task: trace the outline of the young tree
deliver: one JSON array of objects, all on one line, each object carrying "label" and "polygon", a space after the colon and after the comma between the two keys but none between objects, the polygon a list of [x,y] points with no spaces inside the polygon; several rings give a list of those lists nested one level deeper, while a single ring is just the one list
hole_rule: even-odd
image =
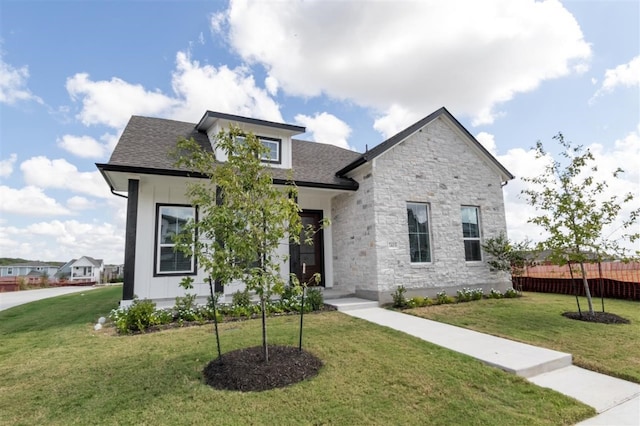
[{"label": "young tree", "polygon": [[[562,132],[553,137],[561,146],[560,159],[551,161],[540,176],[522,179],[534,185],[522,191],[529,204],[535,208],[538,215],[529,219],[529,222],[541,226],[548,234],[548,238],[540,244],[541,248],[550,250],[550,262],[558,265],[575,264],[579,265],[590,314],[594,315],[593,304],[585,271],[584,264],[591,261],[594,253],[612,252],[621,253],[625,252],[617,242],[603,235],[603,229],[617,220],[623,205],[633,199],[633,194],[629,193],[620,198],[616,195],[606,197],[607,182],[596,182],[594,174],[598,169],[591,151],[565,140]],[[640,213],[639,209],[632,212],[629,218],[622,222],[623,237],[634,241],[640,237],[637,232],[628,233]],[[540,159],[548,156],[540,140],[536,145],[536,159]],[[623,170],[618,168],[611,177],[615,179]]]},{"label": "young tree", "polygon": [[213,153],[203,150],[193,139],[178,141],[178,164],[203,175],[209,179],[188,185],[187,195],[191,203],[198,207],[198,219],[188,223],[183,232],[176,238],[177,249],[190,256],[197,256],[199,267],[205,270],[210,278],[224,285],[236,280],[242,280],[249,289],[258,295],[262,310],[262,344],[265,361],[269,361],[266,320],[266,302],[274,293],[281,294],[286,283],[281,274],[281,263],[283,256],[276,251],[283,241],[299,242],[302,226],[296,199],[297,189],[292,182],[282,187],[274,186],[270,168],[260,161],[270,152],[253,134],[242,134],[238,128],[232,128],[228,131],[217,134],[216,145],[226,156],[225,162],[217,162]]},{"label": "young tree", "polygon": [[527,267],[533,265],[535,256],[535,252],[530,251],[530,243],[527,239],[523,242],[515,243],[509,240],[504,233],[500,233],[497,237],[487,239],[483,245],[483,250],[492,257],[487,261],[491,269],[506,272],[510,272],[516,283],[516,290],[521,291],[522,286],[521,279]]}]

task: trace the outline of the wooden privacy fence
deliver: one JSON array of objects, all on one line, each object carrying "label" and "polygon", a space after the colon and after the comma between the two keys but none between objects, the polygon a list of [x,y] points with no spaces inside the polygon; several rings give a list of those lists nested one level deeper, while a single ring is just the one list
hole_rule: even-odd
[{"label": "wooden privacy fence", "polygon": [[[598,264],[584,264],[591,294],[596,297],[603,297],[633,300],[640,300],[640,262],[623,263],[619,262],[607,262],[601,264],[599,269]],[[568,265],[562,267],[554,265],[540,265],[527,268],[522,277],[513,277],[513,287],[527,291],[576,295],[584,295],[585,291],[582,281],[579,265],[573,265],[574,275],[574,280],[571,279],[571,274]]]}]

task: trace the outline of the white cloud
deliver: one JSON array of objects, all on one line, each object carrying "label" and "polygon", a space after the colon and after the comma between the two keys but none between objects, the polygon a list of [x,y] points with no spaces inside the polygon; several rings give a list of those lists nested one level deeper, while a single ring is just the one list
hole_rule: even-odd
[{"label": "white cloud", "polygon": [[96,204],[84,197],[78,196],[73,196],[67,200],[67,205],[69,209],[76,211],[81,210],[85,210],[95,208]]},{"label": "white cloud", "polygon": [[597,97],[607,93],[612,93],[618,86],[629,87],[640,86],[640,56],[637,56],[628,63],[620,65],[612,69],[607,69],[605,73],[604,80],[601,86],[591,99],[590,102],[593,102]]},{"label": "white cloud", "polygon": [[[282,117],[277,103],[271,98],[266,90],[257,86],[249,68],[241,66],[231,69],[224,65],[217,68],[210,65],[201,65],[198,61],[192,60],[187,52],[178,52],[176,56],[176,68],[172,75],[172,96],[156,91],[148,91],[143,86],[130,84],[118,78],[113,78],[108,81],[92,81],[86,73],[77,74],[67,80],[67,90],[72,98],[81,102],[81,109],[77,116],[85,125],[102,124],[118,130],[122,129],[132,115],[144,115],[157,116],[190,122],[197,121],[206,110],[212,110],[275,121],[282,121]],[[267,84],[273,90],[273,80]]]},{"label": "white cloud", "polygon": [[16,214],[23,216],[48,216],[67,215],[72,213],[68,209],[61,205],[54,199],[46,195],[40,187],[28,186],[20,189],[16,189],[1,185],[0,188],[0,211],[4,213]]},{"label": "white cloud", "polygon": [[212,33],[217,34],[222,34],[223,30],[225,26],[227,17],[226,18],[226,13],[222,12],[218,12],[211,15],[210,20],[210,26]]},{"label": "white cloud", "polygon": [[279,122],[283,121],[278,105],[264,89],[257,87],[250,69],[243,67],[238,67],[231,69],[224,65],[217,68],[210,65],[202,65],[197,61],[191,59],[188,53],[178,52],[176,59],[176,69],[172,77],[172,86],[179,106],[168,112],[169,116],[181,120],[192,122],[200,118],[205,110],[213,110],[250,117],[254,117]]},{"label": "white cloud", "polygon": [[4,61],[0,52],[0,102],[11,105],[21,101],[34,101],[43,105],[42,99],[32,93],[27,86],[27,81],[29,78],[29,71],[27,66],[16,68]]},{"label": "white cloud", "polygon": [[17,154],[13,153],[11,154],[10,154],[9,158],[5,160],[0,160],[0,177],[8,177],[12,174],[13,170],[13,166],[17,159]]},{"label": "white cloud", "polygon": [[24,228],[8,227],[0,227],[0,253],[11,253],[11,257],[65,261],[85,255],[104,259],[106,263],[123,263],[124,237],[123,231],[108,223],[86,223],[74,220],[65,221],[53,220],[52,221],[35,223]]},{"label": "white cloud", "polygon": [[[533,90],[544,81],[584,70],[592,52],[575,18],[556,0],[540,2],[532,0],[498,0],[478,2],[433,0],[421,2],[370,2],[364,7],[360,2],[308,2],[298,1],[278,2],[232,1],[225,18],[228,25],[230,45],[249,63],[260,63],[280,84],[280,89],[291,95],[309,97],[325,94],[336,99],[349,99],[361,106],[370,107],[384,114],[375,127],[388,136],[397,111],[409,111],[420,118],[444,105],[457,114],[472,116],[476,124],[489,123],[496,118],[496,106],[513,98],[517,94]],[[211,29],[222,28],[220,15]],[[264,28],[269,28],[269,37],[264,37]]]},{"label": "white cloud", "polygon": [[386,139],[396,134],[415,122],[417,122],[421,117],[417,114],[402,106],[397,104],[394,104],[386,110],[384,114],[376,119],[373,126],[376,131],[380,132]]},{"label": "white cloud", "polygon": [[24,178],[27,184],[36,186],[42,188],[51,188],[64,189],[93,196],[93,197],[108,198],[112,197],[107,185],[99,172],[79,172],[76,166],[68,162],[64,159],[57,159],[51,160],[43,156],[37,156],[25,161],[21,164],[20,168],[24,175]]},{"label": "white cloud", "polygon": [[478,141],[488,151],[495,156],[497,155],[497,149],[494,135],[490,134],[486,132],[481,132],[475,136]]},{"label": "white cloud", "polygon": [[295,115],[295,121],[300,124],[306,127],[308,132],[312,133],[312,139],[317,142],[335,145],[342,148],[349,149],[353,149],[349,145],[347,140],[351,132],[351,128],[344,122],[333,115],[326,112],[318,114],[317,112],[313,117],[301,114]]},{"label": "white cloud", "polygon": [[[626,219],[631,211],[640,207],[640,171],[636,165],[640,163],[640,125],[636,130],[631,132],[621,139],[612,144],[613,148],[607,149],[602,144],[592,144],[588,146],[595,158],[595,163],[598,167],[597,172],[591,174],[596,182],[607,182],[608,188],[600,198],[600,202],[614,195],[621,199],[628,193],[634,194],[634,200],[624,206],[619,215],[620,219]],[[540,228],[527,222],[528,219],[536,215],[535,210],[527,204],[520,194],[523,189],[533,187],[532,184],[524,182],[520,178],[538,176],[543,173],[545,164],[550,158],[536,160],[534,150],[525,151],[519,148],[510,150],[505,154],[496,158],[517,177],[504,188],[506,214],[509,237],[516,241],[522,241],[527,237],[534,241],[539,241],[545,238]],[[623,221],[619,220],[602,233],[608,238],[615,240],[623,233],[620,227]],[[626,170],[618,179],[613,179],[612,174],[619,166]],[[635,250],[640,250],[640,241],[633,244],[625,242],[624,247]]]},{"label": "white cloud", "polygon": [[79,73],[67,79],[66,88],[73,100],[81,99],[82,109],[76,117],[85,125],[104,124],[117,129],[124,127],[131,115],[138,114],[143,115],[147,114],[154,115],[161,111],[171,108],[175,104],[174,100],[161,93],[148,91],[141,86],[128,83],[118,78],[113,78],[109,81],[91,81],[87,73]]},{"label": "white cloud", "polygon": [[267,76],[265,79],[265,86],[267,90],[268,93],[272,96],[276,96],[278,90],[279,84],[277,80],[277,79],[272,76]]},{"label": "white cloud", "polygon": [[84,158],[100,158],[104,156],[106,148],[105,146],[91,136],[83,136],[65,135],[57,140],[58,146],[75,155]]}]

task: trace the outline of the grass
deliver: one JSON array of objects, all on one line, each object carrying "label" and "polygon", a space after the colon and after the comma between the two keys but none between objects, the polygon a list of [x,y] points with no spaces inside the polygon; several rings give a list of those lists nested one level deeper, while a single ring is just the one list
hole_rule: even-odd
[{"label": "grass", "polygon": [[[524,293],[523,298],[494,300],[486,299],[481,301],[451,305],[442,305],[413,309],[406,312],[419,316],[495,335],[572,354],[574,364],[595,371],[638,383],[640,383],[640,345],[638,344],[640,335],[640,303],[632,301],[605,299],[605,310],[630,320],[631,324],[602,324],[572,320],[564,317],[560,314],[567,311],[578,311],[574,296],[537,293]],[[594,309],[601,309],[600,299],[594,298]],[[581,298],[580,303],[583,310],[587,307],[586,299]]]},{"label": "grass", "polygon": [[[537,387],[518,377],[484,365],[477,361],[401,333],[335,312],[329,312],[305,316],[305,348],[320,357],[325,364],[316,378],[289,387],[256,393],[243,393],[215,390],[204,384],[201,375],[204,365],[214,357],[215,343],[210,326],[192,327],[132,336],[116,336],[111,328],[95,332],[92,327],[97,318],[116,306],[121,289],[116,287],[49,299],[0,312],[0,424],[24,425],[37,424],[67,425],[74,424],[408,424],[462,424],[549,425],[572,424],[596,414],[592,408],[550,390]],[[260,344],[260,320],[221,324],[222,352]],[[270,343],[296,345],[299,317],[277,317],[269,320]]]}]

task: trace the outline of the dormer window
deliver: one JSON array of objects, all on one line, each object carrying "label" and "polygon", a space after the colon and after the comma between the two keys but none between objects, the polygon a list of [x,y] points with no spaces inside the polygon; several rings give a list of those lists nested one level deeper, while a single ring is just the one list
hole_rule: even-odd
[{"label": "dormer window", "polygon": [[[267,137],[261,136],[256,136],[262,145],[266,147],[268,151],[263,154],[260,158],[262,162],[277,164],[281,164],[281,139]],[[236,139],[241,142],[244,140],[244,136],[237,136]]]},{"label": "dormer window", "polygon": [[281,164],[281,140],[279,139],[262,137],[258,137],[259,141],[269,150],[261,158],[261,160],[266,162]]}]

